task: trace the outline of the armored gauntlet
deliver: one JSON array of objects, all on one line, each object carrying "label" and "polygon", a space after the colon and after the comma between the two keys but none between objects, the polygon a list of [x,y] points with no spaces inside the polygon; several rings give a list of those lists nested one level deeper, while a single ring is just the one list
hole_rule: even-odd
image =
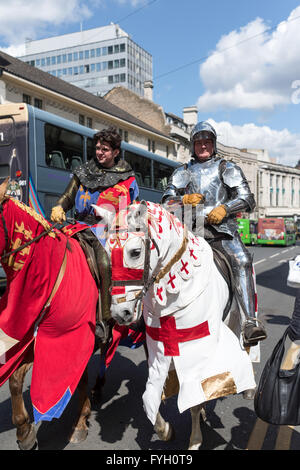
[{"label": "armored gauntlet", "polygon": [[199,204],[203,202],[204,202],[205,197],[201,194],[195,193],[191,194],[185,194],[182,199],[183,204],[189,204],[193,206],[194,207]]},{"label": "armored gauntlet", "polygon": [[213,209],[207,216],[207,222],[210,224],[220,224],[224,218],[227,214],[227,213],[226,209],[224,205],[220,205]]},{"label": "armored gauntlet", "polygon": [[54,207],[53,206],[51,213],[51,221],[61,223],[66,220],[66,216],[64,211],[62,207],[59,205]]}]

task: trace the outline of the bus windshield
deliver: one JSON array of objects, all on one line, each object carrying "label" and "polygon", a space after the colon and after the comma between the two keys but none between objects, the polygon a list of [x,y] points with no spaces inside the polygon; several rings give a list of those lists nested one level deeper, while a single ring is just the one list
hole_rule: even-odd
[{"label": "bus windshield", "polygon": [[295,227],[293,222],[287,219],[281,218],[260,218],[258,221],[257,240],[258,244],[268,244],[287,245],[296,244],[296,232]]}]

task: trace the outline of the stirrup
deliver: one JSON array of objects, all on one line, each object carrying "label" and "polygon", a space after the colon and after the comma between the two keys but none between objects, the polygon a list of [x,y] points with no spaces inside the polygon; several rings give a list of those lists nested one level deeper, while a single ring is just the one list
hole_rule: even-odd
[{"label": "stirrup", "polygon": [[[248,317],[244,323],[242,329],[243,343],[245,347],[249,347],[257,345],[259,341],[261,341],[267,338],[267,333],[266,333],[264,325],[262,321],[255,317]],[[253,326],[253,328],[257,328],[260,335],[257,336],[252,338],[247,338],[245,334],[245,330],[247,326]]]}]

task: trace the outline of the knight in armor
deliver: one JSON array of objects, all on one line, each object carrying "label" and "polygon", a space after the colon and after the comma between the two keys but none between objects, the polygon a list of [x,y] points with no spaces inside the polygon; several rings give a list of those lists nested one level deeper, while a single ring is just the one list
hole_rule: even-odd
[{"label": "knight in armor", "polygon": [[100,313],[98,311],[97,320],[98,324],[110,318],[110,311],[111,297],[110,293],[111,271],[109,258],[104,248],[105,242],[105,225],[101,225],[101,219],[96,215],[92,204],[100,206],[107,210],[118,212],[121,203],[123,208],[130,204],[138,197],[139,191],[132,167],[124,160],[120,159],[120,153],[121,137],[114,128],[109,128],[96,133],[94,137],[95,153],[92,159],[76,168],[70,181],[63,194],[52,209],[51,216],[51,221],[62,223],[66,220],[66,213],[75,206],[75,220],[84,228],[85,239],[82,243],[87,243],[92,247],[98,269],[101,298]]},{"label": "knight in armor", "polygon": [[242,328],[245,346],[252,346],[267,337],[263,324],[257,321],[255,309],[255,289],[253,275],[252,256],[241,241],[235,220],[236,214],[242,211],[250,212],[254,209],[256,202],[241,168],[234,163],[221,158],[217,154],[217,138],[215,129],[207,122],[201,121],[191,131],[191,148],[192,156],[190,161],[176,169],[170,179],[161,201],[169,210],[174,211],[174,207],[182,207],[188,203],[194,207],[203,203],[204,223],[204,237],[212,247],[221,251],[228,261],[232,271],[234,282],[234,293],[239,304],[242,323]]}]

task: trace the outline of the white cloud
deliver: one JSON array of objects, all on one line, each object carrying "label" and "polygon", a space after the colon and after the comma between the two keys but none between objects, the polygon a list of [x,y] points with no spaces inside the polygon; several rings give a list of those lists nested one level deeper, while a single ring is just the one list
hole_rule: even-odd
[{"label": "white cloud", "polygon": [[291,103],[292,95],[292,83],[300,77],[299,44],[300,38],[300,6],[293,10],[287,20],[280,23],[272,32],[268,31],[268,27],[260,17],[238,30],[234,30],[220,39],[215,50],[211,55],[200,67],[200,75],[206,91],[198,100],[198,106],[201,111],[210,111],[223,109],[242,109],[272,110],[277,106]]},{"label": "white cloud", "polygon": [[79,23],[84,20],[92,16],[91,7],[99,4],[99,0],[92,0],[88,1],[76,0],[11,0],[6,2],[1,2],[0,7],[0,48],[8,53],[17,52],[18,55],[21,46],[27,38],[35,39],[49,28],[49,26],[57,26],[63,24]]},{"label": "white cloud", "polygon": [[277,163],[291,166],[295,166],[300,158],[300,134],[292,134],[288,129],[274,130],[267,126],[258,126],[252,123],[248,123],[243,125],[233,125],[228,121],[217,122],[211,119],[207,119],[215,129],[218,136],[218,141],[226,145],[238,148],[256,149],[264,149],[268,151],[270,158],[276,158]]}]

